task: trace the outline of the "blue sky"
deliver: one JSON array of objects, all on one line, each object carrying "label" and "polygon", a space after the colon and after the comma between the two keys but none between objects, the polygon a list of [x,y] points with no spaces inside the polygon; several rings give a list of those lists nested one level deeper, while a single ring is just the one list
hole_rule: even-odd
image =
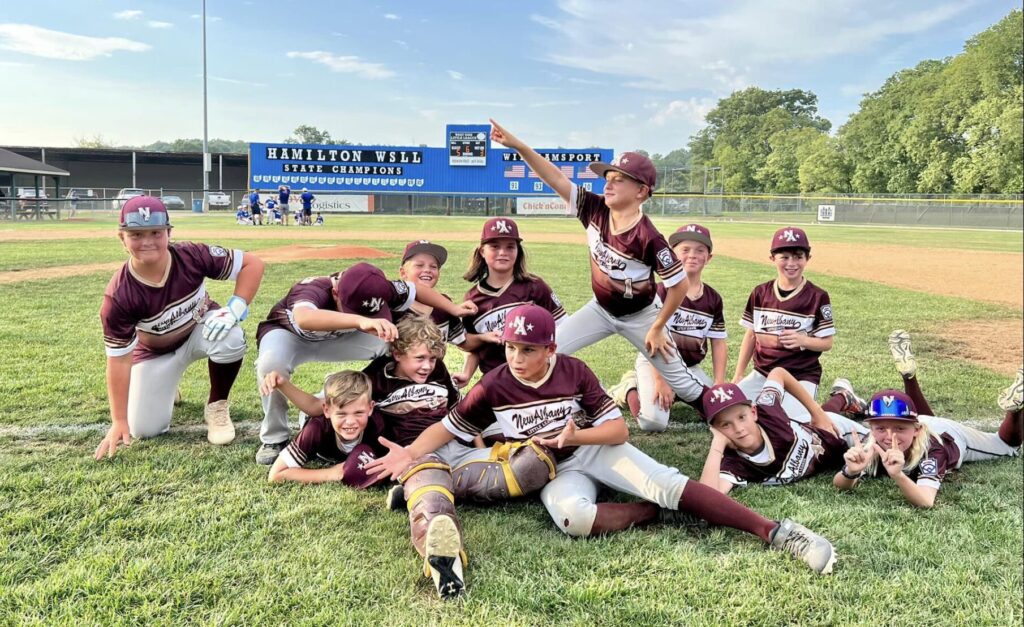
[{"label": "blue sky", "polygon": [[[353,143],[441,146],[446,123],[483,123],[492,116],[536,147],[602,147],[665,153],[685,145],[718,99],[742,87],[812,90],[819,96],[820,111],[838,127],[856,110],[862,93],[877,89],[891,73],[926,59],[958,54],[966,39],[995,23],[1021,3],[1002,0],[901,1],[837,0],[827,2],[749,0],[719,2],[578,0],[501,2],[443,0],[411,2],[208,0],[209,137],[273,142],[283,140],[299,124],[313,124]],[[7,4],[0,20],[1,144],[67,146],[95,134],[120,145],[202,136],[201,1],[165,0],[161,2],[38,0]]]}]

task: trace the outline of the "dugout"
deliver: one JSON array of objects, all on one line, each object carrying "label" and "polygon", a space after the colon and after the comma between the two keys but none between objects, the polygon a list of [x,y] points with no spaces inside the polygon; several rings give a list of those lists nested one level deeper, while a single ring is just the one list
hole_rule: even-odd
[{"label": "dugout", "polygon": [[[69,177],[69,172],[11,151],[0,148],[0,192],[4,192],[0,198],[0,215],[6,218],[25,217],[39,218],[44,214],[56,217],[56,210],[51,210],[48,204],[40,199],[46,198],[45,190],[49,181],[57,196],[59,192],[62,178]],[[19,197],[17,189],[25,189],[27,193]]]}]

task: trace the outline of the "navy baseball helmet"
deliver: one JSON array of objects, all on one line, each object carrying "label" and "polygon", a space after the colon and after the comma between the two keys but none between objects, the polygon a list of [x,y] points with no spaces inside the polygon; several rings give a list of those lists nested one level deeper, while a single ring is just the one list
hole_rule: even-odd
[{"label": "navy baseball helmet", "polygon": [[901,420],[916,422],[918,415],[913,401],[905,392],[890,389],[878,392],[871,397],[866,414],[866,420],[878,419]]}]

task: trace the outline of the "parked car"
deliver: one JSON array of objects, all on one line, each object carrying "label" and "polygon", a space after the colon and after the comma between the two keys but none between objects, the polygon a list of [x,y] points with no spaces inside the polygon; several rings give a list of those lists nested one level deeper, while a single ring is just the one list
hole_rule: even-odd
[{"label": "parked car", "polygon": [[231,208],[231,199],[230,195],[221,191],[208,193],[208,204],[210,208]]},{"label": "parked car", "polygon": [[48,200],[48,196],[44,190],[40,189],[38,196],[36,188],[19,188],[17,191],[17,197],[19,200],[19,208],[24,209],[34,207],[39,202],[39,206],[43,208],[49,207],[47,202],[42,202],[36,201],[37,198],[42,201]]},{"label": "parked car", "polygon": [[160,199],[168,210],[183,210],[187,208],[185,202],[178,195],[166,195],[160,197]]},{"label": "parked car", "polygon": [[66,201],[65,206],[71,209],[76,209],[91,210],[97,208],[97,204],[98,197],[94,190],[89,188],[70,188],[64,197]]},{"label": "parked car", "polygon": [[132,198],[146,195],[145,190],[137,188],[122,188],[112,201],[113,207],[116,210],[120,210],[123,203]]}]

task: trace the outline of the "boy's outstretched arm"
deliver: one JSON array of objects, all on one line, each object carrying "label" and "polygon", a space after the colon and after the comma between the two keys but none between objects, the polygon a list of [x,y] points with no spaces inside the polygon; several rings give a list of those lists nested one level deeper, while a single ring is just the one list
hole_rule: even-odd
[{"label": "boy's outstretched arm", "polygon": [[565,201],[569,202],[571,192],[573,184],[557,167],[504,128],[494,120],[490,119],[492,127],[491,136],[492,140],[506,147],[517,151],[530,168]]},{"label": "boy's outstretched arm", "polygon": [[767,379],[782,384],[784,391],[802,404],[810,412],[812,426],[834,433],[838,437],[842,437],[833,423],[805,388],[784,368],[776,367],[770,371]]}]

